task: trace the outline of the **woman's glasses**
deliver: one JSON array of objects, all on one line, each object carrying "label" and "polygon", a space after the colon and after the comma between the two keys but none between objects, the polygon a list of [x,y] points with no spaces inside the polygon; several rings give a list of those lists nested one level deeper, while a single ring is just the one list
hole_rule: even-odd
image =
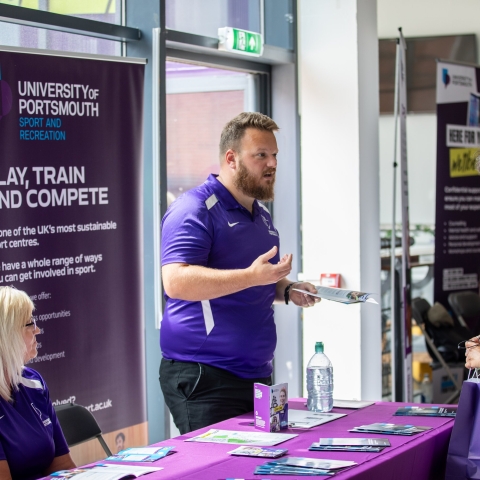
[{"label": "woman's glasses", "polygon": [[[34,318],[32,316],[31,318],[31,322],[23,326],[26,328],[30,328],[34,331],[36,330],[36,322]],[[34,328],[31,328],[32,326]]]},{"label": "woman's glasses", "polygon": [[[480,343],[473,342],[473,340],[464,340],[459,343],[457,348],[463,350],[467,350],[471,348],[479,347],[480,345]],[[474,345],[466,346],[466,344],[467,342],[472,342],[473,344]],[[477,338],[478,340],[478,337],[474,337]]]}]

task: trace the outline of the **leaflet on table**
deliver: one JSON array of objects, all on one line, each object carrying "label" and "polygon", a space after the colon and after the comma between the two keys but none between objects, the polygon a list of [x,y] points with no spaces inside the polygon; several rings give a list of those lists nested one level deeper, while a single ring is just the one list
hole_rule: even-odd
[{"label": "leaflet on table", "polygon": [[359,409],[375,404],[375,402],[373,401],[350,400],[345,400],[335,399],[333,401],[333,407],[336,408]]},{"label": "leaflet on table", "polygon": [[297,410],[291,409],[289,413],[289,428],[302,428],[307,429],[329,422],[338,418],[346,416],[346,414],[328,413],[313,412],[306,410]]},{"label": "leaflet on table", "polygon": [[254,410],[255,414],[254,421],[255,428],[267,432],[276,432],[288,429],[288,384],[284,383],[269,386],[259,383],[254,383]]},{"label": "leaflet on table", "polygon": [[368,438],[320,438],[318,442],[312,444],[308,449],[312,451],[343,451],[380,452],[385,448],[390,446],[390,442],[388,439]]},{"label": "leaflet on table", "polygon": [[105,459],[109,461],[134,462],[154,462],[168,455],[175,453],[173,450],[175,448],[172,446],[166,446],[162,447],[156,447],[134,448],[128,448],[117,453]]},{"label": "leaflet on table", "polygon": [[300,467],[279,466],[275,465],[262,465],[256,467],[254,473],[256,475],[286,475],[293,476],[291,475],[306,476],[331,476],[336,475],[334,471],[315,469],[308,469]]},{"label": "leaflet on table", "polygon": [[299,457],[288,457],[277,460],[271,461],[257,467],[254,473],[264,475],[291,475],[314,476],[329,476],[334,475],[337,471],[357,464],[352,461],[343,461],[319,459]]},{"label": "leaflet on table", "polygon": [[365,425],[354,428],[348,431],[352,432],[363,433],[376,433],[398,435],[411,435],[423,432],[427,430],[431,429],[431,427],[408,425],[395,424],[381,423],[372,423],[374,424]]},{"label": "leaflet on table", "polygon": [[455,417],[457,410],[457,406],[442,407],[436,406],[425,407],[411,406],[407,406],[398,409],[394,415],[399,416],[423,416],[446,417]]},{"label": "leaflet on table", "polygon": [[242,431],[221,430],[215,429],[211,429],[205,433],[184,441],[197,442],[233,444],[239,444],[265,446],[271,446],[276,445],[299,435],[295,434],[267,433],[262,432]]},{"label": "leaflet on table", "polygon": [[232,455],[243,456],[263,457],[270,458],[277,458],[287,453],[289,449],[276,449],[264,447],[256,446],[240,446],[234,450],[227,452]]},{"label": "leaflet on table", "polygon": [[68,470],[59,471],[51,474],[52,477],[57,478],[64,478],[69,479],[74,477],[77,480],[91,479],[94,480],[119,480],[138,477],[149,473],[161,470],[161,467],[145,467],[126,465],[98,464],[90,468],[79,468]]},{"label": "leaflet on table", "polygon": [[342,446],[328,445],[322,445],[314,442],[309,448],[310,451],[337,451],[360,452],[373,452],[377,453],[382,451],[386,447],[374,446],[368,445],[370,446],[350,446],[346,445]]},{"label": "leaflet on table", "polygon": [[318,443],[321,445],[349,446],[370,446],[368,445],[377,446],[391,446],[389,439],[369,438],[351,438],[320,438]]},{"label": "leaflet on table", "polygon": [[372,298],[370,298],[371,293],[362,292],[345,289],[336,288],[320,286],[316,285],[317,293],[312,293],[302,289],[292,288],[293,290],[316,297],[346,304],[359,303],[365,303],[365,302],[377,304],[379,303]]},{"label": "leaflet on table", "polygon": [[348,461],[325,459],[310,458],[300,457],[286,457],[268,463],[272,464],[294,466],[308,468],[314,468],[326,470],[334,470],[348,467],[358,464],[353,461]]}]

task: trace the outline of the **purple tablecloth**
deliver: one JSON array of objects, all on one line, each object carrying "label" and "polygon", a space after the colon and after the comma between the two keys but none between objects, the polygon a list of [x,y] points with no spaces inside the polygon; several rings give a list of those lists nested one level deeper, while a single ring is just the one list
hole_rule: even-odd
[{"label": "purple tablecloth", "polygon": [[[448,443],[453,426],[453,419],[438,417],[393,417],[394,411],[406,404],[378,402],[374,405],[357,410],[335,408],[332,412],[348,414],[347,416],[308,430],[288,430],[284,433],[298,433],[298,436],[281,444],[276,448],[289,448],[288,456],[294,456],[355,461],[359,464],[335,475],[335,479],[342,480],[354,478],[358,480],[443,480]],[[148,466],[164,467],[159,471],[148,475],[148,480],[159,479],[177,480],[182,479],[197,480],[228,479],[255,479],[260,480],[266,478],[291,479],[304,477],[292,476],[254,475],[255,466],[265,463],[268,459],[230,456],[227,452],[234,449],[235,445],[189,442],[184,441],[205,432],[212,428],[228,430],[250,430],[255,428],[249,424],[253,421],[253,414],[246,414],[154,445],[173,445],[178,452]],[[321,437],[366,437],[389,438],[391,445],[379,453],[309,451],[308,447]],[[368,434],[358,434],[347,432],[353,427],[376,422],[382,422],[431,426],[432,430],[411,436]],[[303,399],[289,400],[289,409],[305,409]]]}]

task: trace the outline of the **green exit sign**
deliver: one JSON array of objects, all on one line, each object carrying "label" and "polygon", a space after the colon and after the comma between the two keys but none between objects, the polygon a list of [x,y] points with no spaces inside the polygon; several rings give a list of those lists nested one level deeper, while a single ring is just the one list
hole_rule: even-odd
[{"label": "green exit sign", "polygon": [[261,34],[244,30],[242,30],[230,27],[218,28],[219,48],[221,50],[252,56],[261,56],[263,52],[263,38]]}]

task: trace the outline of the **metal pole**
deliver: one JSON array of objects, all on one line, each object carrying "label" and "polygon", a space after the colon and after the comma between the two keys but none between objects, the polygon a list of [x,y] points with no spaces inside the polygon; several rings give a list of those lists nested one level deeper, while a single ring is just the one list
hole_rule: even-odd
[{"label": "metal pole", "polygon": [[390,330],[391,336],[390,342],[391,362],[391,384],[392,400],[397,401],[397,390],[396,385],[397,375],[396,346],[396,325],[399,320],[396,316],[397,311],[396,298],[396,258],[395,254],[396,238],[396,189],[397,157],[397,146],[398,124],[398,93],[399,83],[398,79],[399,71],[399,40],[397,40],[396,51],[395,78],[394,109],[394,139],[393,172],[393,199],[392,222],[391,245],[391,260],[390,265],[391,287],[391,326]]}]

